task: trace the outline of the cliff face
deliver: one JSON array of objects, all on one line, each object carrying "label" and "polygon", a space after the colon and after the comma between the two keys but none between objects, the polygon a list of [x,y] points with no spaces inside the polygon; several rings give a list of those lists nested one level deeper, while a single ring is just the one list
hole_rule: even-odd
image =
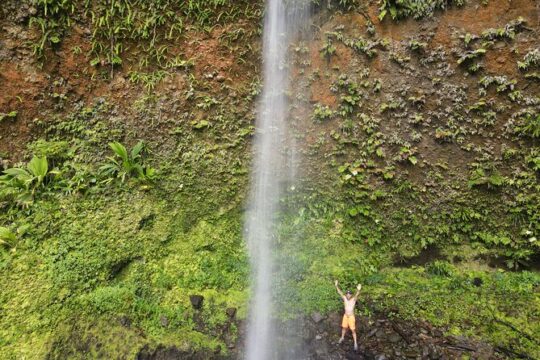
[{"label": "cliff face", "polygon": [[[298,66],[295,94],[309,94],[302,104],[295,109],[300,129],[310,129],[299,134],[308,163],[306,178],[341,186],[335,195],[344,198],[344,206],[355,226],[364,227],[362,241],[396,249],[403,260],[430,246],[456,247],[451,255],[462,259],[468,255],[458,248],[465,243],[475,242],[486,251],[475,255],[506,261],[510,268],[534,264],[538,246],[529,236],[538,233],[538,208],[537,167],[538,139],[534,130],[538,123],[538,92],[537,65],[524,65],[538,56],[537,30],[538,22],[537,4],[530,2],[492,2],[486,5],[470,4],[464,7],[455,7],[424,20],[406,20],[395,23],[378,20],[379,9],[375,4],[365,5],[362,11],[319,18],[320,29],[314,41],[298,45],[296,62]],[[329,172],[320,177],[321,159],[325,159],[323,168]],[[510,249],[519,247],[519,255]]]},{"label": "cliff face", "polygon": [[[6,1],[0,10],[0,156],[2,169],[25,167],[34,155],[48,158],[48,173],[17,185],[12,178],[0,182],[0,226],[3,230],[0,285],[0,358],[121,357],[151,356],[157,347],[190,355],[195,350],[230,352],[242,325],[228,316],[224,309],[237,307],[239,319],[245,318],[249,272],[242,231],[258,96],[261,88],[260,55],[262,3],[255,1],[102,1]],[[540,165],[540,12],[537,1],[422,1],[335,1],[314,10],[313,23],[290,48],[292,79],[290,120],[299,149],[299,184],[285,195],[277,238],[284,273],[279,318],[316,312],[332,314],[340,305],[333,295],[332,280],[338,277],[347,285],[365,283],[366,342],[372,313],[388,313],[407,321],[423,320],[453,335],[475,336],[510,351],[538,356],[538,278],[540,218],[538,176]],[[107,144],[118,140],[130,149],[141,139],[146,146],[125,165]],[[187,295],[202,294],[206,298],[201,309],[194,309]],[[116,157],[118,166],[107,157]]]}]

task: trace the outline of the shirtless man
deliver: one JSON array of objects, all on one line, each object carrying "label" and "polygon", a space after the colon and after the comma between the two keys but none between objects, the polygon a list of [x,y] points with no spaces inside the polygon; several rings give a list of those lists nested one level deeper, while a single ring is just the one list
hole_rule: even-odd
[{"label": "shirtless man", "polygon": [[353,297],[351,292],[347,291],[345,296],[338,286],[338,280],[335,280],[335,286],[337,291],[342,298],[344,303],[344,310],[345,310],[342,322],[342,332],[341,337],[338,343],[341,344],[344,340],[347,329],[351,330],[354,341],[354,350],[357,351],[358,349],[356,333],[354,309],[355,309],[356,302],[360,293],[361,287],[360,283],[357,286],[357,292]]}]

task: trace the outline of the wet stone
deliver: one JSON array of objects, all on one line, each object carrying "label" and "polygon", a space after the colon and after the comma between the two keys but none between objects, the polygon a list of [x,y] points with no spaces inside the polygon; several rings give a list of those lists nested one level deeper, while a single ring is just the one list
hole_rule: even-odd
[{"label": "wet stone", "polygon": [[408,358],[415,358],[419,355],[417,350],[415,349],[407,349],[403,351],[403,355],[407,357]]},{"label": "wet stone", "polygon": [[324,321],[324,316],[319,313],[320,312],[316,312],[311,314],[311,319],[316,323],[320,323],[323,319]]}]

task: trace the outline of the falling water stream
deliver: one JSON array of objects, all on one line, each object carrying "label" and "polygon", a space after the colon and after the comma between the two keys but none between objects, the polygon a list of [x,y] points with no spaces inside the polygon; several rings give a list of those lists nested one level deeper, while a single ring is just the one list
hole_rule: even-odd
[{"label": "falling water stream", "polygon": [[287,56],[289,44],[293,40],[309,12],[308,8],[302,4],[306,0],[267,0],[267,6],[264,26],[263,49],[264,81],[257,122],[254,163],[251,179],[251,195],[245,228],[251,260],[252,276],[252,290],[246,347],[246,359],[251,360],[267,360],[275,358],[277,336],[272,320],[275,279],[274,267],[276,261],[274,257],[275,227],[276,218],[279,214],[279,200],[284,191],[283,187],[295,172],[290,150],[294,145],[290,139],[287,121],[289,103],[286,93],[290,86]]}]

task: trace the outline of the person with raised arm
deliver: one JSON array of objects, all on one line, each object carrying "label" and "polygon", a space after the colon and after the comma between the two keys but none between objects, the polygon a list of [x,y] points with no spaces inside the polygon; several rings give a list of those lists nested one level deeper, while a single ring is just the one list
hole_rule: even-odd
[{"label": "person with raised arm", "polygon": [[356,303],[362,286],[359,283],[357,286],[357,290],[354,297],[349,289],[344,295],[338,285],[338,280],[335,280],[335,286],[337,291],[341,297],[344,303],[344,313],[342,321],[342,332],[338,344],[341,344],[344,340],[345,334],[346,336],[347,328],[351,330],[354,342],[354,350],[357,351],[358,349],[355,321],[355,316],[354,312]]}]

